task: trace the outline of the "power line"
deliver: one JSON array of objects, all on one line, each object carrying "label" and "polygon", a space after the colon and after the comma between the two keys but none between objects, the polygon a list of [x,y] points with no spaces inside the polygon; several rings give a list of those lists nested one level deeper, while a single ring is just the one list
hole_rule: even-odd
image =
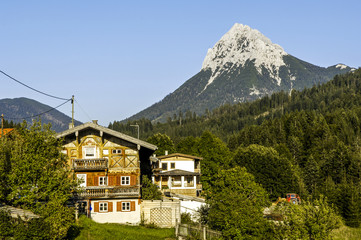
[{"label": "power line", "polygon": [[88,114],[87,115],[87,111],[86,113],[83,108],[81,106],[77,100],[74,101],[78,104],[78,105],[82,111],[88,118],[90,121],[92,120]]},{"label": "power line", "polygon": [[26,87],[32,90],[47,96],[50,97],[61,100],[67,100],[69,99],[54,96],[43,92],[33,88],[25,84],[11,76],[4,72],[0,70],[0,74],[1,73],[9,78]]},{"label": "power line", "polygon": [[33,118],[38,117],[51,111],[60,107],[68,102],[72,100],[73,99],[68,99],[63,103],[61,104],[56,107],[50,109],[46,111],[36,115],[34,115],[30,117],[14,118],[6,118],[12,120],[17,120],[21,119],[26,120],[24,119],[29,119]]}]

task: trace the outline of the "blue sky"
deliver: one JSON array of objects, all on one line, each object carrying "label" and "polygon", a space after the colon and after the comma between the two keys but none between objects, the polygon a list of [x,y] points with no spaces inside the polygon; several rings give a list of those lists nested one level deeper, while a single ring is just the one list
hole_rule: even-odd
[{"label": "blue sky", "polygon": [[[21,1],[13,0],[0,2],[0,69],[26,84],[41,91],[64,98],[70,98],[75,94],[75,119],[85,122],[98,118],[100,124],[107,126],[111,121],[124,119],[163,99],[166,95],[172,92],[200,70],[207,51],[237,22],[258,30],[273,42],[282,46],[287,53],[310,63],[324,67],[342,63],[356,68],[361,66],[361,13],[361,1],[355,0],[333,1],[250,1],[210,0],[187,1],[96,1],[88,0],[68,1]],[[32,91],[0,74],[2,89],[0,99],[7,98],[28,97],[53,107],[63,103]],[[59,110],[71,117],[71,104],[63,105]]]}]

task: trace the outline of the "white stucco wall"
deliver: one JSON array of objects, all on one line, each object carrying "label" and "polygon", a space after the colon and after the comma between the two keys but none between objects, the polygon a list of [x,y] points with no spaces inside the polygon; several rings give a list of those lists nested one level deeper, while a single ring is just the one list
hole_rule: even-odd
[{"label": "white stucco wall", "polygon": [[[138,199],[118,199],[116,200],[91,200],[91,205],[92,209],[91,212],[91,217],[95,222],[102,223],[111,223],[132,224],[139,224],[141,219],[140,216],[142,215],[140,214],[141,208],[139,203],[138,205]],[[113,202],[113,211],[111,212],[94,212],[94,202],[105,202],[103,201],[109,202]],[[135,201],[135,211],[123,212],[117,211],[117,202],[119,202],[120,201]]]},{"label": "white stucco wall", "polygon": [[192,160],[161,160],[160,166],[161,168],[162,164],[161,166],[162,163],[167,163],[168,165],[168,170],[166,171],[175,170],[170,168],[172,162],[175,163],[175,169],[183,170],[187,171],[194,172],[194,161]]},{"label": "white stucco wall", "polygon": [[192,216],[197,214],[197,210],[203,205],[206,205],[206,203],[197,201],[186,200],[182,200],[181,202],[180,200],[181,208],[181,213],[190,213]]}]

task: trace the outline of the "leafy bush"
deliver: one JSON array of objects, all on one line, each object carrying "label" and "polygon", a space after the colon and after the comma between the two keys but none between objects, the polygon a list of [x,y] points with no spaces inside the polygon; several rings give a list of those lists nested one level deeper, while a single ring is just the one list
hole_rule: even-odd
[{"label": "leafy bush", "polygon": [[282,224],[274,224],[277,239],[288,239],[290,240],[295,239],[331,239],[331,231],[338,228],[342,225],[341,217],[336,214],[332,207],[329,206],[325,197],[321,196],[320,198],[314,201],[310,201],[304,200],[302,204],[300,205],[286,203],[278,208],[284,217]]}]

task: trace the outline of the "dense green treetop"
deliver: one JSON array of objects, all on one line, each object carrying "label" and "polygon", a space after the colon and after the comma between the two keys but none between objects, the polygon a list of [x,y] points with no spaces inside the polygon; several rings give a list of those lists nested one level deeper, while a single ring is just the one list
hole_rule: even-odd
[{"label": "dense green treetop", "polygon": [[238,167],[225,170],[220,170],[216,175],[217,180],[213,184],[206,192],[207,198],[207,202],[210,207],[208,215],[208,222],[211,227],[222,231],[224,236],[228,239],[258,239],[265,237],[265,233],[269,227],[268,223],[263,217],[263,208],[269,206],[270,203],[266,192],[260,185],[255,182],[252,174],[248,173],[245,168]]},{"label": "dense green treetop", "polygon": [[55,137],[49,125],[41,125],[41,122],[34,122],[31,126],[23,125],[21,129],[17,129],[17,134],[13,134],[0,139],[1,149],[0,147],[1,189],[0,201],[13,206],[28,209],[41,216],[41,224],[48,227],[49,231],[45,233],[50,238],[61,238],[65,236],[73,221],[73,210],[65,205],[70,198],[72,189],[77,185],[69,176],[70,172],[67,165],[67,161],[64,154],[61,153],[61,143]]}]

